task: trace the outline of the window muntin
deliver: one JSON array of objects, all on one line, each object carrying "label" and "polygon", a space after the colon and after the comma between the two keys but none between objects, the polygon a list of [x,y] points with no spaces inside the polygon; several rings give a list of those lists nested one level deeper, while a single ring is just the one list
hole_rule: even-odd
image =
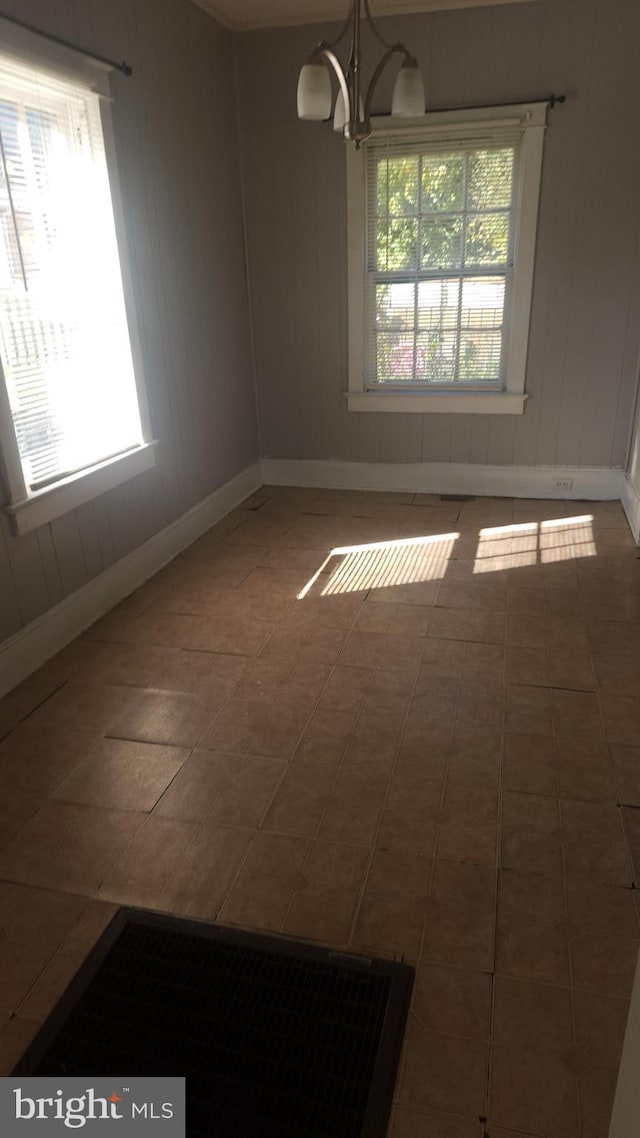
[{"label": "window muntin", "polygon": [[519,147],[514,143],[435,144],[395,147],[379,142],[367,148],[367,279],[368,283],[366,375],[368,390],[441,389],[501,390],[504,386],[504,359],[515,228],[515,192]]},{"label": "window muntin", "polygon": [[0,324],[0,354],[26,491],[31,493],[142,444],[143,437],[124,297],[98,97],[89,88],[0,54]]}]

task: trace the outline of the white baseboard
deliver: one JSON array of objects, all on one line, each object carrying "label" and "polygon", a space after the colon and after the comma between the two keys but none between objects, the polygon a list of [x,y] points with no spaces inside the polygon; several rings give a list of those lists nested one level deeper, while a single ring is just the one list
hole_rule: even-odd
[{"label": "white baseboard", "polygon": [[[0,645],[0,696],[10,690],[211,527],[265,482],[269,484],[336,488],[596,500],[621,499],[636,541],[640,536],[640,495],[621,470],[606,468],[484,466],[465,464],[385,464],[314,460],[264,460],[249,467],[124,558]],[[558,479],[571,479],[571,489],[555,486]]]},{"label": "white baseboard", "polygon": [[0,645],[0,695],[4,694],[43,664],[95,621],[140,585],[260,487],[262,480],[260,466],[256,462],[215,491],[161,531],[23,629]]},{"label": "white baseboard", "polygon": [[621,502],[635,541],[640,545],[640,492],[630,479],[628,475],[624,475],[623,484],[621,494]]},{"label": "white baseboard", "polygon": [[[263,480],[266,484],[387,491],[469,494],[531,498],[599,500],[620,499],[627,478],[622,470],[615,468],[528,466],[486,466],[470,464],[429,463],[409,464],[365,463],[340,461],[262,459]],[[569,489],[556,485],[559,480],[570,480],[572,485]]]}]

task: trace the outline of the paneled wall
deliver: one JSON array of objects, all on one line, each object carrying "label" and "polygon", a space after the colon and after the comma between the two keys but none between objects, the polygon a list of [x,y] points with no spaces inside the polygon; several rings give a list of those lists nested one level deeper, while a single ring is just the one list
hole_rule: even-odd
[{"label": "paneled wall", "polygon": [[[346,228],[344,143],[326,124],[298,123],[295,110],[296,74],[315,43],[337,29],[306,27],[238,35],[241,134],[248,217],[248,241],[263,454],[277,458],[312,458],[391,462],[429,461],[489,464],[620,466],[625,464],[640,339],[640,145],[640,70],[636,61],[640,32],[640,7],[635,0],[542,0],[529,3],[384,20],[382,26],[388,40],[402,39],[419,58],[426,81],[429,107],[537,99],[552,92],[567,93],[568,102],[550,112],[545,152],[527,378],[528,401],[524,417],[349,413],[342,395],[347,385]],[[390,109],[389,85],[378,94],[376,111]],[[380,50],[366,38],[368,58],[377,59]]]},{"label": "paneled wall", "polygon": [[21,539],[13,537],[3,517],[0,532],[0,640],[6,638],[116,561],[257,459],[257,441],[246,288],[231,36],[187,0],[2,0],[3,11],[118,60],[126,59],[135,70],[131,78],[113,75],[116,141],[154,434],[159,440],[158,467]]},{"label": "paneled wall", "polygon": [[[640,8],[634,0],[552,0],[385,20],[386,35],[404,39],[421,60],[431,107],[535,98],[554,90],[567,92],[569,102],[551,112],[545,155],[527,383],[530,398],[524,417],[356,414],[346,409],[347,313],[344,143],[324,124],[299,124],[294,111],[298,68],[326,29],[308,27],[231,35],[187,0],[3,0],[3,10],[134,66],[133,78],[114,76],[116,139],[154,432],[160,440],[158,467],[20,540],[0,521],[0,640],[10,635],[97,575],[258,457],[243,238],[240,163],[246,199],[248,252],[263,455],[282,458],[624,466],[626,457],[640,339],[640,72],[635,59],[640,35]],[[389,108],[390,85],[379,92],[376,111]],[[240,103],[234,99],[234,52]]]}]

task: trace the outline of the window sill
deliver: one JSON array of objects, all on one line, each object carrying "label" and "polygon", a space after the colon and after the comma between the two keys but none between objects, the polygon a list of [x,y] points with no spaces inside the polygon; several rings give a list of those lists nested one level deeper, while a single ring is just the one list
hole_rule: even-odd
[{"label": "window sill", "polygon": [[14,532],[20,537],[84,504],[92,499],[155,466],[157,441],[140,446],[126,453],[100,463],[68,477],[52,486],[35,492],[23,501],[6,506],[6,513],[10,516]]},{"label": "window sill", "polygon": [[423,392],[419,393],[371,392],[359,392],[351,391],[346,394],[349,411],[366,412],[496,414],[520,415],[524,413],[524,405],[528,395],[500,392],[461,392],[447,393]]}]

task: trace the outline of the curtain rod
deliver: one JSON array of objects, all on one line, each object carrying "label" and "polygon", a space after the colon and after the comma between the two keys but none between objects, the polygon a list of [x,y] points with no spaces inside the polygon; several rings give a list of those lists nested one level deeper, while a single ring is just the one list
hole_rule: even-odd
[{"label": "curtain rod", "polygon": [[132,68],[125,62],[120,63],[81,47],[63,38],[51,33],[46,32],[39,28],[4,12],[0,12],[0,18],[8,22],[24,29],[34,34],[66,48],[83,55],[88,58],[104,64],[128,77],[132,75]]},{"label": "curtain rod", "polygon": [[461,110],[460,111],[488,109],[525,105],[538,105],[542,106],[546,105],[553,108],[557,104],[561,104],[566,102],[566,95],[558,95],[552,94],[545,98],[535,100],[520,100],[516,102],[512,100],[501,102],[449,107],[434,107],[428,106],[427,113],[435,113]]}]

